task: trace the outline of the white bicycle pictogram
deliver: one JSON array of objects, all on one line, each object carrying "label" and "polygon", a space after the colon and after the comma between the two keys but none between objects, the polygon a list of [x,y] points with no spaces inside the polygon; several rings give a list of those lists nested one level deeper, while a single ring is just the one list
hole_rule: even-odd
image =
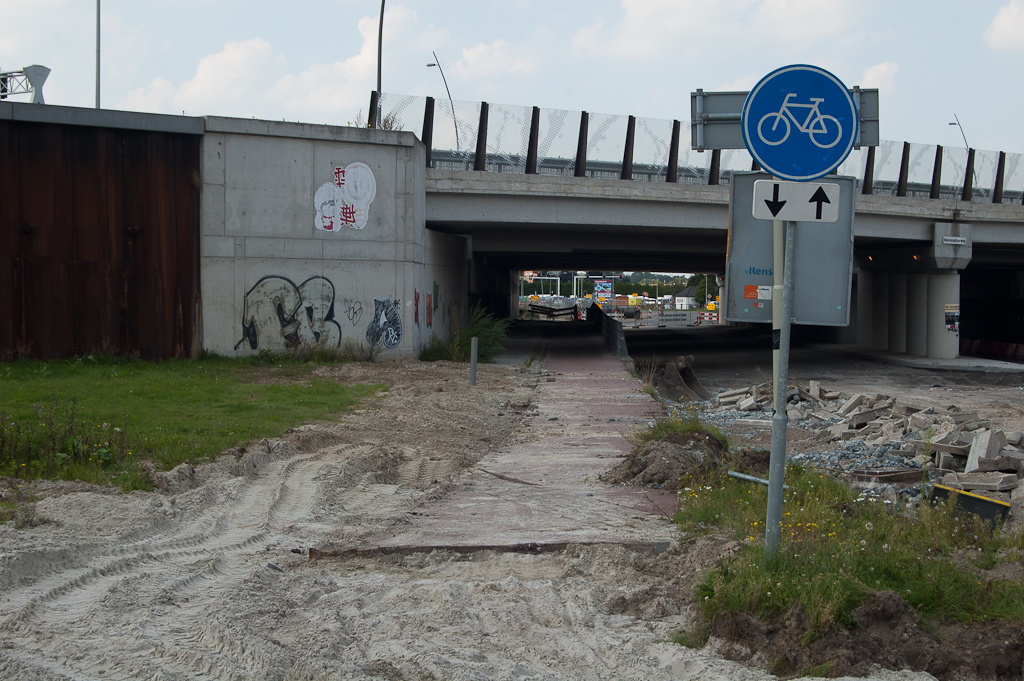
[{"label": "white bicycle pictogram", "polygon": [[[760,120],[757,126],[758,135],[762,142],[770,146],[780,145],[788,139],[791,131],[791,120],[800,132],[806,133],[812,142],[820,148],[827,149],[836,145],[842,137],[842,126],[836,117],[820,113],[819,107],[824,98],[810,98],[810,104],[802,104],[789,101],[798,93],[788,93],[785,98],[779,111],[765,114]],[[807,114],[802,123],[793,112],[794,109],[808,109]],[[765,129],[765,121],[771,121],[770,129]],[[824,143],[815,137],[819,136],[831,142]],[[780,133],[780,121],[784,126],[784,132]]]}]

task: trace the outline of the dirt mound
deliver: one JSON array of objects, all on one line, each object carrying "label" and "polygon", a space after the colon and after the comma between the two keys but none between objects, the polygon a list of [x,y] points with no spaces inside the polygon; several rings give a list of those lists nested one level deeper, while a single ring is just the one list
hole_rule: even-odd
[{"label": "dirt mound", "polygon": [[855,626],[850,629],[837,626],[809,646],[801,645],[811,627],[802,605],[798,603],[783,617],[767,625],[746,613],[737,613],[718,618],[712,624],[715,651],[728,659],[765,668],[778,675],[797,674],[815,668],[830,675],[866,676],[879,667],[893,670],[908,669],[927,672],[943,681],[959,681],[967,679],[1021,679],[1024,644],[1024,625],[1013,623],[968,624],[941,626],[935,635],[922,627],[919,615],[909,603],[892,591],[874,593],[853,612]]},{"label": "dirt mound", "polygon": [[607,482],[643,486],[656,486],[663,489],[681,489],[684,485],[683,477],[731,469],[754,475],[766,475],[768,470],[769,452],[747,449],[730,452],[717,437],[707,432],[691,433],[674,433],[635,446],[626,459],[603,477]]}]

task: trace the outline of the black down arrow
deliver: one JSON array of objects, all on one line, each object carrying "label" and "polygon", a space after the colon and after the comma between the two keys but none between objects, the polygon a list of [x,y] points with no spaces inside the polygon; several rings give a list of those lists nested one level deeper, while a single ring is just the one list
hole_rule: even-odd
[{"label": "black down arrow", "polygon": [[[779,201],[779,192],[780,186],[776,182],[773,186],[773,200],[765,200],[765,203],[774,218],[776,217],[782,209],[786,203],[786,201]],[[819,207],[819,214],[820,212],[820,205]]]},{"label": "black down arrow", "polygon": [[822,203],[830,203],[830,202],[823,187],[819,186],[808,202],[817,204],[816,209],[816,219],[820,220],[822,217]]}]

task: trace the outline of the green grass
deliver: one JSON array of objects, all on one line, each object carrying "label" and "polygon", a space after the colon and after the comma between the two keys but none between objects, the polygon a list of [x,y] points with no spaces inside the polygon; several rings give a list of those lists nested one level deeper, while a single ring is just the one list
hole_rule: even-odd
[{"label": "green grass", "polygon": [[787,470],[780,551],[774,560],[766,561],[764,543],[767,490],[764,486],[738,481],[715,469],[690,480],[682,494],[676,519],[682,529],[694,533],[723,532],[746,542],[736,555],[705,574],[694,595],[708,622],[725,613],[748,612],[766,623],[784,615],[797,601],[803,604],[811,624],[805,643],[810,643],[835,624],[852,625],[851,612],[871,594],[878,591],[894,591],[910,603],[925,617],[946,622],[1005,620],[1024,622],[1024,583],[987,578],[982,571],[1007,561],[1024,562],[1024,535],[1002,537],[986,521],[948,505],[898,508],[859,497],[857,492],[817,470],[791,465]]},{"label": "green grass", "polygon": [[670,418],[657,420],[652,427],[642,427],[626,435],[633,444],[641,444],[656,440],[669,439],[673,434],[710,437],[716,440],[723,450],[728,450],[729,444],[727,436],[715,426],[701,421],[695,416],[689,416],[682,418]]},{"label": "green grass", "polygon": [[297,357],[263,354],[246,360],[212,356],[194,361],[169,361],[161,363],[101,357],[46,362],[22,361],[0,365],[0,476],[23,478],[79,479],[100,484],[113,483],[125,489],[147,489],[150,483],[137,464],[142,459],[150,459],[166,470],[186,461],[194,463],[214,457],[223,450],[267,437],[277,437],[290,428],[306,422],[335,418],[380,390],[384,386],[349,386],[312,376],[315,364],[307,361],[308,355]]}]

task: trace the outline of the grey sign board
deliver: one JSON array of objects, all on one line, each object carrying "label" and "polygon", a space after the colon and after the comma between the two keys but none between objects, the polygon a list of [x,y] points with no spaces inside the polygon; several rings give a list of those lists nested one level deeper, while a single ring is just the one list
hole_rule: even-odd
[{"label": "grey sign board", "polygon": [[[848,326],[850,317],[849,308],[853,263],[853,227],[856,178],[830,175],[827,182],[840,185],[838,220],[834,223],[808,222],[790,222],[796,227],[794,247],[793,278],[793,323],[826,326]],[[728,321],[772,323],[773,249],[773,222],[754,218],[752,214],[754,183],[759,180],[772,180],[771,175],[763,172],[733,172],[730,188],[729,229],[724,298],[724,316]]]},{"label": "grey sign board", "polygon": [[[742,108],[748,91],[722,92],[706,92],[699,89],[691,94],[691,149],[698,151],[713,149],[746,149],[740,125]],[[859,136],[855,143],[855,149],[864,146],[877,146],[879,142],[879,107],[878,90],[855,87],[849,90],[858,110]]]}]

